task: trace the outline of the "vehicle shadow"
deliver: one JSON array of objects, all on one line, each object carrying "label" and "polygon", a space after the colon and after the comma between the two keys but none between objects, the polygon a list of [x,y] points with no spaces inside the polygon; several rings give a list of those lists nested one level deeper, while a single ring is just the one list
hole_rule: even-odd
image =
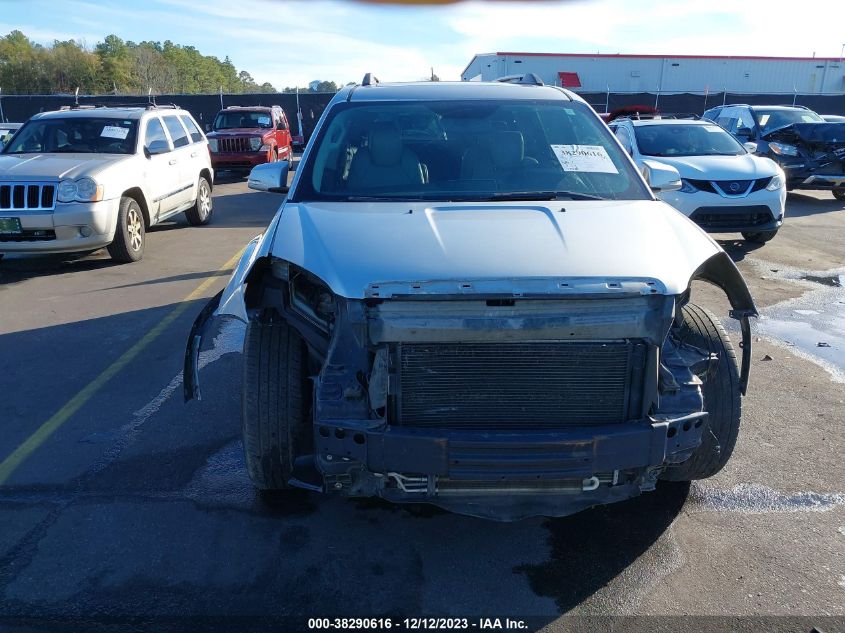
[{"label": "vehicle shadow", "polygon": [[786,222],[791,217],[803,217],[816,214],[833,212],[845,210],[845,201],[835,199],[831,194],[827,193],[831,197],[822,199],[809,195],[792,191],[788,193],[786,216]]},{"label": "vehicle shadow", "polygon": [[723,249],[731,258],[735,262],[741,261],[749,254],[765,246],[763,243],[753,242],[747,241],[741,238],[729,238],[727,239],[718,239],[717,241]]}]

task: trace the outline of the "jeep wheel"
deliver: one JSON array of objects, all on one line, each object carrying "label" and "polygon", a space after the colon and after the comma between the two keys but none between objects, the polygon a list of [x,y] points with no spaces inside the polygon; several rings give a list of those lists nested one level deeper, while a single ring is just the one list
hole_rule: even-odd
[{"label": "jeep wheel", "polygon": [[257,489],[278,490],[287,488],[295,458],[311,443],[311,427],[306,418],[308,385],[305,373],[305,347],[299,335],[284,322],[266,315],[260,321],[249,321],[244,342],[242,397],[242,428],[245,459],[249,475]]},{"label": "jeep wheel", "polygon": [[197,197],[194,206],[187,210],[185,213],[189,223],[194,226],[205,225],[211,220],[213,210],[213,206],[211,192],[211,188],[207,180],[202,175],[199,179],[197,189]]},{"label": "jeep wheel", "polygon": [[778,234],[778,229],[773,230],[756,232],[742,232],[742,236],[746,241],[758,243],[766,243],[773,239]]},{"label": "jeep wheel", "polygon": [[704,399],[704,409],[709,413],[707,426],[704,427],[701,446],[683,463],[668,467],[661,476],[662,480],[685,481],[707,478],[719,472],[730,458],[738,436],[741,416],[741,399],[738,370],[735,351],[722,325],[712,313],[692,303],[683,307],[681,324],[676,331],[678,339],[704,351],[718,355],[719,363],[714,373],[707,377],[702,388]]},{"label": "jeep wheel", "polygon": [[833,196],[838,200],[845,200],[845,187],[835,187],[832,191]]},{"label": "jeep wheel", "polygon": [[113,241],[108,245],[107,249],[112,259],[118,262],[129,263],[142,259],[145,242],[145,227],[143,214],[138,204],[132,197],[122,197],[120,201],[116,226]]}]

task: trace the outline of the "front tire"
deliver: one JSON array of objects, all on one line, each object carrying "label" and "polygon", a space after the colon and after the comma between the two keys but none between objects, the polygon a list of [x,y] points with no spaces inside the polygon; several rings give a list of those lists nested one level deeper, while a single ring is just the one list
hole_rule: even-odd
[{"label": "front tire", "polygon": [[204,225],[209,223],[211,219],[213,211],[213,206],[211,192],[211,188],[206,178],[201,176],[199,179],[197,189],[197,197],[194,206],[189,209],[185,212],[188,221],[191,225],[196,226]]},{"label": "front tire", "polygon": [[845,187],[835,187],[832,191],[833,196],[838,200],[845,200]]},{"label": "front tire", "polygon": [[145,244],[145,226],[143,214],[136,200],[129,197],[122,197],[119,204],[117,223],[113,240],[107,249],[112,259],[118,262],[127,263],[138,261],[142,258]]},{"label": "front tire", "polygon": [[247,468],[255,487],[261,490],[280,490],[288,488],[295,458],[310,444],[311,427],[306,418],[307,402],[307,378],[305,374],[305,346],[298,334],[276,315],[266,316],[260,321],[250,321],[246,331],[244,346],[242,396],[242,427],[244,451]]},{"label": "front tire", "polygon": [[758,243],[766,243],[772,240],[778,234],[778,229],[773,230],[756,232],[742,232],[742,236],[746,241]]},{"label": "front tire", "polygon": [[719,472],[728,461],[736,444],[741,418],[741,399],[739,373],[734,348],[724,328],[717,318],[707,310],[691,303],[683,307],[681,324],[677,329],[677,338],[706,352],[718,354],[719,362],[714,373],[707,377],[702,388],[704,399],[704,409],[709,413],[707,426],[703,430],[702,442],[689,459],[680,464],[667,467],[660,478],[672,481],[687,481],[708,478]]}]

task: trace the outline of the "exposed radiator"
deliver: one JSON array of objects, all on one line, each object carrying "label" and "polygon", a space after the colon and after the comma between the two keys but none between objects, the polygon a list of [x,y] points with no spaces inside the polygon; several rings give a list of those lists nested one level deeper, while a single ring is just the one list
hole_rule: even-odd
[{"label": "exposed radiator", "polygon": [[646,347],[643,343],[623,342],[593,342],[579,343],[540,341],[542,342],[398,344],[398,389],[394,423],[406,426],[433,427],[452,429],[552,429],[562,427],[622,423],[629,419],[629,402],[632,390],[642,390],[642,372],[646,357]]}]

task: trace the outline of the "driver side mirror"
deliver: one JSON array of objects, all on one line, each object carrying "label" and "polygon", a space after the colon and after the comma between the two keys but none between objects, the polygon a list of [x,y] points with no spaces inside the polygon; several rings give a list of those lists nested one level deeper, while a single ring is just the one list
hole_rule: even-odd
[{"label": "driver side mirror", "polygon": [[669,165],[650,160],[644,160],[642,170],[643,175],[647,183],[654,193],[677,190],[682,187],[681,177],[677,169]]},{"label": "driver side mirror", "polygon": [[148,158],[153,155],[163,154],[169,152],[170,150],[169,146],[166,140],[157,139],[153,141],[143,149]]},{"label": "driver side mirror", "polygon": [[206,123],[204,127],[204,128],[206,132],[210,132],[212,131],[212,127],[211,124],[207,123]]},{"label": "driver side mirror", "polygon": [[290,163],[286,160],[258,165],[251,170],[248,179],[248,188],[260,191],[264,191],[274,193],[287,193],[289,188],[287,184],[288,176],[290,169]]},{"label": "driver side mirror", "polygon": [[744,147],[749,153],[753,153],[752,154],[757,152],[758,144],[755,142],[746,142],[742,144]]}]

